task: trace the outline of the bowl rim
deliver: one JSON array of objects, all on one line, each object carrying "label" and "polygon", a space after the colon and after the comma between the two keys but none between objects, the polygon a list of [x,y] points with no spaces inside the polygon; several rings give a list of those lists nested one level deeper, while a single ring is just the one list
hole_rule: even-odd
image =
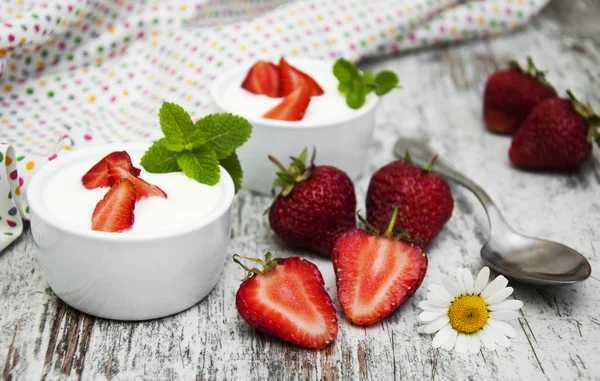
[{"label": "bowl rim", "polygon": [[[326,128],[339,125],[359,118],[373,111],[378,104],[380,98],[371,93],[367,98],[365,105],[352,114],[343,115],[339,117],[322,120],[310,121],[285,121],[275,120],[259,117],[240,115],[249,121],[254,126],[259,125],[264,128],[271,128],[276,129],[280,128],[291,129],[313,129]],[[252,64],[262,58],[257,58],[242,63],[230,70],[224,72],[215,78],[210,87],[210,92],[212,100],[220,111],[233,113],[233,110],[228,109],[224,94],[229,87],[231,82],[237,77],[248,70]],[[302,57],[288,57],[288,61],[298,66],[302,66],[305,63],[312,65],[322,65],[324,69],[328,70],[333,67],[335,61]]]},{"label": "bowl rim", "polygon": [[58,157],[45,165],[34,174],[27,189],[27,198],[32,218],[37,217],[55,229],[76,236],[98,241],[119,243],[132,242],[148,242],[179,237],[198,230],[219,220],[227,211],[232,206],[235,194],[233,180],[227,171],[221,166],[221,178],[218,184],[223,182],[224,194],[221,198],[221,202],[211,212],[201,219],[179,227],[143,234],[125,235],[99,231],[80,229],[68,224],[66,224],[50,213],[43,201],[43,181],[57,171],[69,165],[76,160],[91,157],[118,150],[135,151],[144,151],[149,147],[146,143],[115,143],[99,145],[73,151]]}]

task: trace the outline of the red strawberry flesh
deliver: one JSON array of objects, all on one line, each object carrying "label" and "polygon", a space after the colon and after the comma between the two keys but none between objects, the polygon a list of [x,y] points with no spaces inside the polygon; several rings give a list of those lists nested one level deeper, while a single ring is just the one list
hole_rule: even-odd
[{"label": "red strawberry flesh", "polygon": [[129,229],[133,226],[134,220],[134,212],[136,200],[134,183],[127,179],[121,179],[112,186],[101,201],[97,203],[92,216],[92,229],[97,231],[114,232],[121,232]]},{"label": "red strawberry flesh", "polygon": [[149,183],[118,166],[111,161],[107,160],[107,166],[109,174],[109,182],[111,185],[124,178],[130,180],[135,185],[136,193],[136,199],[139,200],[149,197],[154,196],[165,198],[167,198],[167,194],[159,187]]},{"label": "red strawberry flesh", "polygon": [[318,96],[324,94],[323,90],[315,80],[307,74],[290,65],[284,58],[281,58],[279,62],[279,69],[281,81],[280,84],[280,95],[284,97],[296,90],[303,85],[309,85],[311,96]]},{"label": "red strawberry flesh", "polygon": [[279,97],[280,76],[278,67],[272,63],[264,61],[258,61],[249,70],[241,86],[248,91],[255,94],[262,94],[271,97]]},{"label": "red strawberry flesh", "polygon": [[315,265],[299,257],[292,257],[285,260],[267,273],[255,276],[243,282],[236,295],[236,306],[242,316],[251,326],[284,340],[309,348],[321,348],[336,339],[338,330],[336,312],[331,300],[324,287],[324,283],[321,273]]},{"label": "red strawberry flesh", "polygon": [[310,88],[307,84],[299,87],[294,91],[288,95],[277,105],[268,111],[263,116],[264,118],[271,119],[289,121],[297,121],[302,120],[311,100]]},{"label": "red strawberry flesh", "polygon": [[106,165],[106,161],[109,160],[119,167],[122,168],[135,176],[140,175],[140,169],[133,166],[130,156],[126,151],[116,151],[107,155],[94,165],[82,178],[82,183],[85,188],[92,189],[102,187],[110,187],[108,169]]},{"label": "red strawberry flesh", "polygon": [[414,292],[421,284],[427,269],[427,258],[420,247],[413,244],[403,242],[393,239],[374,236],[369,234],[363,230],[355,228],[342,235],[337,241],[333,256],[333,262],[337,279],[338,299],[346,315],[353,323],[361,325],[370,325],[389,315]]}]

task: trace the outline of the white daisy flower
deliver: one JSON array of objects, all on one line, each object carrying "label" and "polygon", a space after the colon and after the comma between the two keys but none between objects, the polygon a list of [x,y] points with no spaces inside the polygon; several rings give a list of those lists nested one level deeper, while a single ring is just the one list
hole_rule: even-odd
[{"label": "white daisy flower", "polygon": [[435,335],[432,342],[433,348],[442,348],[449,351],[454,348],[457,353],[478,353],[481,342],[488,350],[495,350],[496,346],[509,347],[510,343],[509,338],[517,337],[517,331],[505,321],[516,319],[518,315],[517,310],[523,307],[523,303],[518,300],[506,300],[513,292],[513,287],[506,287],[509,281],[501,274],[488,284],[490,271],[488,267],[484,267],[474,280],[469,270],[465,268],[457,268],[455,280],[448,277],[443,280],[443,286],[434,283],[428,287],[427,300],[422,301],[418,304],[424,311],[418,317],[419,321],[427,324],[418,327],[418,332]]}]

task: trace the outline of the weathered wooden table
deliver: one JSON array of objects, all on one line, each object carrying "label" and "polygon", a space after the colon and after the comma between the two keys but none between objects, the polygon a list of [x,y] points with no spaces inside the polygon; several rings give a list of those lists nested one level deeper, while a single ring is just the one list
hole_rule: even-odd
[{"label": "weathered wooden table", "polygon": [[[482,207],[471,193],[453,184],[455,207],[453,217],[429,250],[430,267],[422,288],[393,315],[368,329],[350,325],[340,314],[340,332],[337,341],[322,351],[305,350],[254,331],[238,316],[233,300],[243,271],[229,259],[219,283],[206,299],[185,312],[164,319],[137,323],[108,321],[81,314],[58,300],[46,284],[36,261],[36,250],[29,230],[0,256],[0,367],[3,380],[106,379],[124,380],[187,379],[328,379],[501,379],[600,379],[600,279],[596,274],[580,285],[542,289],[514,283],[516,297],[525,303],[520,319],[512,324],[519,332],[510,349],[470,356],[431,349],[431,337],[416,333],[418,304],[426,295],[426,286],[463,265],[476,272],[483,266],[478,253],[489,231]],[[565,243],[584,253],[594,267],[600,266],[596,249],[600,250],[600,156],[596,150],[594,159],[579,172],[569,175],[524,173],[511,168],[507,155],[510,138],[487,133],[481,122],[481,93],[487,75],[509,59],[532,55],[561,91],[569,88],[600,109],[600,28],[595,24],[600,8],[597,0],[580,1],[555,1],[530,26],[509,36],[381,60],[364,65],[375,69],[390,68],[400,73],[404,88],[385,97],[378,113],[376,135],[369,154],[368,174],[392,160],[392,145],[397,138],[403,136],[426,140],[447,160],[484,187],[499,204],[506,217],[519,231]],[[332,267],[328,260],[286,249],[274,238],[262,213],[271,200],[242,190],[236,200],[230,253],[255,256],[271,250],[280,255],[304,254],[321,268],[330,294],[335,295]],[[356,183],[360,208],[364,210],[364,198],[369,176]]]}]

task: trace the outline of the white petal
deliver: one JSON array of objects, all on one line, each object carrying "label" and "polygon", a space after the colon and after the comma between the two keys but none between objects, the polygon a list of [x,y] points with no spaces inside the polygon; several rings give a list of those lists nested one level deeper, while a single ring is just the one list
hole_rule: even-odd
[{"label": "white petal", "polygon": [[432,346],[433,348],[437,348],[441,347],[449,341],[453,336],[452,331],[455,331],[454,330],[450,324],[448,324],[438,331],[434,338],[432,342]]},{"label": "white petal", "polygon": [[452,300],[445,299],[440,295],[436,293],[430,292],[427,295],[427,297],[428,301],[435,305],[439,307],[447,307],[451,305]]},{"label": "white petal", "polygon": [[488,323],[492,328],[497,329],[502,333],[509,338],[516,338],[517,336],[517,331],[509,324],[505,322],[492,319],[488,319]]},{"label": "white petal", "polygon": [[443,344],[441,348],[445,350],[450,351],[454,348],[458,335],[458,331],[454,329],[452,329],[449,337],[445,343]]},{"label": "white petal", "polygon": [[519,300],[505,300],[501,302],[491,305],[488,306],[489,311],[513,310],[517,310],[523,307],[523,302]]},{"label": "white petal", "polygon": [[425,311],[438,312],[447,312],[449,308],[445,307],[440,307],[435,305],[429,301],[428,300],[424,300],[424,301],[419,302],[419,307]]},{"label": "white petal", "polygon": [[455,348],[456,352],[459,353],[465,353],[468,351],[469,341],[469,336],[463,333],[459,333],[456,341]]},{"label": "white petal", "polygon": [[443,283],[445,287],[454,298],[460,296],[460,291],[456,282],[454,281],[449,277],[446,277],[443,279]]},{"label": "white petal", "polygon": [[496,320],[500,320],[504,321],[517,319],[519,315],[516,311],[492,311],[494,312],[490,312],[489,317]]},{"label": "white petal", "polygon": [[496,303],[498,303],[504,300],[513,293],[514,289],[511,287],[505,287],[507,288],[503,288],[496,292],[485,300],[485,301],[488,305],[492,305]]},{"label": "white petal", "polygon": [[466,293],[469,294],[473,294],[474,285],[473,278],[469,269],[465,268],[464,270],[463,268],[463,281]]},{"label": "white petal", "polygon": [[481,329],[477,332],[478,337],[486,348],[491,351],[494,351],[496,346],[495,347],[495,342],[493,336],[490,334],[486,325]]},{"label": "white petal", "polygon": [[465,293],[464,281],[462,273],[462,268],[458,268],[456,272],[456,280],[458,288],[460,295],[464,295]]},{"label": "white petal", "polygon": [[453,301],[455,298],[446,288],[440,285],[435,284],[431,284],[428,288],[432,292],[439,294],[446,299]]},{"label": "white petal", "polygon": [[436,332],[442,328],[449,323],[449,319],[447,316],[443,316],[426,325],[418,327],[418,332],[430,334]]},{"label": "white petal", "polygon": [[418,316],[418,320],[421,322],[430,322],[448,313],[446,312],[448,311],[440,312],[424,311]]},{"label": "white petal", "polygon": [[483,328],[492,336],[492,337],[495,343],[498,345],[502,347],[508,348],[511,344],[509,339],[498,329],[488,324]]},{"label": "white petal", "polygon": [[472,354],[476,354],[479,352],[480,346],[480,341],[479,337],[475,334],[471,334],[467,337],[469,337],[469,352]]},{"label": "white petal", "polygon": [[490,271],[488,267],[483,267],[480,271],[476,278],[474,286],[474,294],[478,294],[481,293],[487,284],[489,277]]},{"label": "white petal", "polygon": [[492,295],[497,291],[503,288],[508,284],[508,281],[504,276],[500,275],[497,277],[489,284],[485,288],[481,293],[482,298],[486,299]]}]

